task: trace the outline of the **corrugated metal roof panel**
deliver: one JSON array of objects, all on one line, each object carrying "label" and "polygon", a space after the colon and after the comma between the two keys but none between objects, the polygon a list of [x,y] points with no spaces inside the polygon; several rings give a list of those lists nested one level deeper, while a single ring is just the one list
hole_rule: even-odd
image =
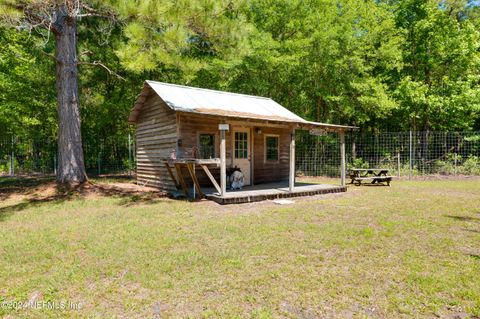
[{"label": "corrugated metal roof panel", "polygon": [[301,122],[306,121],[271,99],[267,98],[213,90],[182,86],[152,81],[147,81],[148,84],[173,110],[186,112],[213,113],[224,116],[239,114],[244,114],[254,118],[265,119],[274,119]]}]

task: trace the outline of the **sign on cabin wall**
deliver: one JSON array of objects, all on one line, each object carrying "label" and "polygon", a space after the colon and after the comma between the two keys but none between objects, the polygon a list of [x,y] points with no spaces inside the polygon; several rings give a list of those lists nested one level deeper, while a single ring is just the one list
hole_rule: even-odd
[{"label": "sign on cabin wall", "polygon": [[310,129],[309,133],[312,135],[319,136],[324,136],[328,134],[329,133],[325,130],[321,129]]},{"label": "sign on cabin wall", "polygon": [[228,131],[229,129],[229,124],[219,124],[219,130],[224,131]]}]

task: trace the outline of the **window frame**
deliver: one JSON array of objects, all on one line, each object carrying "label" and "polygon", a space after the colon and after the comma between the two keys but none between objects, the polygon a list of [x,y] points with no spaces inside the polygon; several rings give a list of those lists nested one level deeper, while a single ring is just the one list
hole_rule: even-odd
[{"label": "window frame", "polygon": [[[245,131],[234,131],[233,136],[233,158],[236,159],[249,159],[249,142],[250,144],[249,137],[250,136],[249,132]],[[246,139],[241,141],[245,142],[246,148],[237,148],[237,134],[244,134],[246,135]],[[237,150],[240,151],[245,152],[246,157],[238,157],[237,154]]]},{"label": "window frame", "polygon": [[213,157],[210,158],[217,158],[217,134],[215,133],[209,132],[205,132],[201,131],[203,132],[197,132],[198,150],[198,152],[199,158],[203,158],[201,154],[201,135],[208,135],[213,136]]},{"label": "window frame", "polygon": [[[280,135],[276,134],[264,134],[264,162],[267,163],[279,163],[280,159]],[[276,160],[270,159],[267,158],[268,150],[267,138],[270,138],[268,137],[273,137],[277,139],[277,158]]]}]

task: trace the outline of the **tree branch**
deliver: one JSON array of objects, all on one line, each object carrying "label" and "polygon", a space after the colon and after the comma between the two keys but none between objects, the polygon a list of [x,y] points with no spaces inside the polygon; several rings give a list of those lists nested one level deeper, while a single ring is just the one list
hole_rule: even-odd
[{"label": "tree branch", "polygon": [[100,17],[104,18],[111,19],[114,17],[112,16],[107,14],[93,13],[87,13],[83,14],[79,14],[76,16],[77,18],[90,17]]},{"label": "tree branch", "polygon": [[90,55],[94,53],[90,50],[85,50],[80,52],[79,51],[79,56],[88,55]]},{"label": "tree branch", "polygon": [[87,13],[79,14],[77,14],[77,18],[88,17],[100,17],[115,20],[115,13],[111,11],[101,12],[83,3],[81,5],[82,9]]},{"label": "tree branch", "polygon": [[43,3],[35,3],[31,4],[27,3],[10,2],[6,2],[1,5],[14,10],[19,11],[23,13],[23,18],[21,18],[17,21],[19,24],[19,28],[24,29],[30,30],[40,28],[46,29],[53,32],[57,31],[54,24],[54,15],[55,7],[53,4]]},{"label": "tree branch", "polygon": [[106,66],[106,65],[99,61],[89,62],[84,61],[80,61],[76,64],[80,65],[84,65],[99,66],[105,69],[109,74],[114,76],[124,81],[126,81],[126,79],[121,76],[117,73],[112,70]]},{"label": "tree branch", "polygon": [[39,51],[43,54],[50,58],[56,62],[58,62],[58,60],[53,54],[49,53],[46,52],[40,49]]},{"label": "tree branch", "polygon": [[15,1],[2,3],[2,5],[11,9],[19,11],[23,13],[23,17],[19,22],[25,25],[21,26],[30,30],[40,27],[51,31],[55,33],[60,32],[56,23],[60,19],[70,18],[79,19],[86,17],[100,17],[116,21],[116,16],[114,11],[106,9],[104,11],[95,9],[77,0],[65,0],[64,4],[46,1],[34,2],[27,2]]}]

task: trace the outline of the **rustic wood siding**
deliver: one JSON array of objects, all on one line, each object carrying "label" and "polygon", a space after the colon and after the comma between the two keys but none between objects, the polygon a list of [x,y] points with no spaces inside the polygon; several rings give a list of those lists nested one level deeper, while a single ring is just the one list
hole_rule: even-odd
[{"label": "rustic wood siding", "polygon": [[[291,134],[291,129],[274,128],[264,127],[260,129],[262,132],[261,134],[254,132],[254,184],[275,182],[288,180],[289,176],[289,149]],[[279,158],[278,162],[265,161],[265,135],[278,135],[279,139]]]},{"label": "rustic wood siding", "polygon": [[167,171],[163,163],[162,159],[169,156],[171,150],[176,148],[177,136],[177,131],[176,114],[155,94],[148,97],[140,112],[137,123],[136,132],[137,149],[136,153],[137,157],[137,179],[138,183],[157,187],[163,190],[175,190],[176,188]]},{"label": "rustic wood siding", "polygon": [[[198,148],[199,139],[198,138],[200,133],[207,134],[215,134],[215,157],[220,158],[220,133],[218,128],[218,124],[222,123],[220,119],[212,117],[202,116],[186,113],[179,113],[179,139],[181,139],[181,146],[178,147],[179,153],[187,157],[191,156],[192,149],[195,145]],[[197,166],[195,172],[201,186],[214,187],[208,177],[201,168]],[[226,132],[226,157],[227,167],[231,166],[232,157],[231,144],[231,136],[230,132]],[[220,181],[220,168],[215,165],[208,165],[209,168],[212,174],[219,183]],[[190,185],[191,183],[191,179],[187,178],[188,174],[187,172],[184,176]]]},{"label": "rustic wood siding", "polygon": [[[215,135],[215,157],[219,157],[220,147],[220,137],[218,125],[226,121],[219,118],[172,111],[156,94],[148,97],[143,107],[140,111],[137,124],[137,181],[141,184],[158,187],[163,190],[175,190],[176,188],[163,163],[163,159],[169,156],[172,149],[176,149],[179,157],[192,157],[192,147],[199,147],[199,134],[202,133]],[[289,179],[289,147],[291,130],[287,128],[267,127],[257,123],[251,131],[251,136],[253,155],[253,184],[275,182]],[[265,161],[265,134],[279,135],[279,158],[278,162]],[[226,146],[227,168],[232,166],[232,137],[231,133],[236,127],[244,125],[236,122],[230,125],[230,130],[226,135]],[[197,177],[202,186],[213,187],[209,179],[201,168],[197,166],[196,171]],[[214,165],[208,165],[215,179],[220,180],[220,169]],[[189,186],[193,185],[186,170],[184,176]],[[257,133],[256,128],[260,128],[262,133]],[[254,126],[247,122],[248,126]]]}]

